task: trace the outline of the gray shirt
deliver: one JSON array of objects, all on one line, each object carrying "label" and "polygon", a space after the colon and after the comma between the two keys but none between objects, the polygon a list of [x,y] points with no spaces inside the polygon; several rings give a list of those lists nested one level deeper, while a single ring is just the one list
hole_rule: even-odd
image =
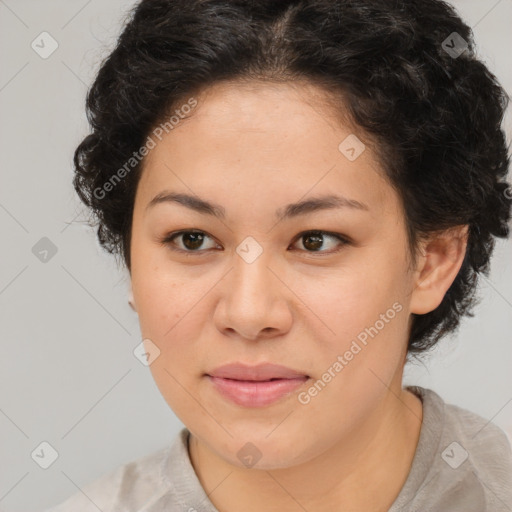
[{"label": "gray shirt", "polygon": [[[487,512],[512,512],[512,453],[510,444],[504,432],[492,423],[473,413],[454,405],[446,404],[435,391],[410,385],[408,389],[420,397],[423,403],[423,420],[418,443],[408,478],[388,512]],[[188,430],[184,427],[170,445],[122,466],[91,483],[57,507],[50,509],[45,512],[156,512],[218,512],[205,493],[190,461],[188,450]]]}]

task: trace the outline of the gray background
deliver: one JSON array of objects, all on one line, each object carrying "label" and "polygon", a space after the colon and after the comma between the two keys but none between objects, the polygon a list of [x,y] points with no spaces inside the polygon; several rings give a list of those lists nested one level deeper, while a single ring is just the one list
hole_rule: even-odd
[{"label": "gray background", "polygon": [[[128,279],[112,257],[101,250],[71,187],[73,150],[87,132],[83,99],[102,58],[106,56],[117,38],[123,17],[134,1],[65,0],[0,0],[0,112],[1,120],[0,226],[2,237],[0,279],[0,508],[9,511],[41,510],[62,501],[84,485],[116,467],[168,444],[182,426],[161,396],[148,370],[132,354],[141,339],[136,315],[127,305]],[[512,241],[498,241],[490,278],[483,278],[480,289],[482,300],[474,319],[466,319],[457,335],[443,342],[425,364],[407,365],[405,382],[435,389],[447,401],[465,407],[495,422],[512,436]],[[466,21],[473,27],[481,57],[511,93],[512,0],[470,0],[453,2]],[[40,468],[30,456],[43,440],[48,442],[58,451],[58,459],[47,469]],[[43,30],[49,32],[59,45],[52,55],[44,60],[30,46]],[[58,250],[45,264],[31,250],[46,236]],[[505,126],[511,141],[511,114],[508,110]]]}]

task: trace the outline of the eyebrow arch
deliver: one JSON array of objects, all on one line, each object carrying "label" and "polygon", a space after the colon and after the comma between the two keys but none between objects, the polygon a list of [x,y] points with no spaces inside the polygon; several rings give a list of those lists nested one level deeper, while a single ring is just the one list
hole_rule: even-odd
[{"label": "eyebrow arch", "polygon": [[[284,220],[317,211],[345,207],[361,210],[370,211],[367,205],[356,200],[337,195],[330,194],[311,198],[295,203],[288,204],[283,208],[277,209],[275,213],[277,219]],[[221,219],[225,219],[225,208],[217,204],[211,203],[196,196],[186,194],[163,191],[155,196],[146,206],[146,211],[158,204],[169,202],[173,202],[179,204],[203,214],[210,215]]]}]

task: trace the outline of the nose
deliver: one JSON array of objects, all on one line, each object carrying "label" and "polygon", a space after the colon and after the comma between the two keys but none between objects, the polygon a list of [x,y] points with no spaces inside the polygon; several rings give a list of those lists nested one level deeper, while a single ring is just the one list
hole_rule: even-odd
[{"label": "nose", "polygon": [[215,312],[214,319],[217,328],[225,335],[249,340],[266,339],[282,335],[288,331],[291,327],[293,317],[291,309],[292,305],[290,301],[293,294],[283,281],[283,276],[279,276],[279,269],[273,268],[271,258],[264,252],[254,261],[248,262],[235,253],[233,260],[233,268],[222,281],[221,288],[221,296]]}]

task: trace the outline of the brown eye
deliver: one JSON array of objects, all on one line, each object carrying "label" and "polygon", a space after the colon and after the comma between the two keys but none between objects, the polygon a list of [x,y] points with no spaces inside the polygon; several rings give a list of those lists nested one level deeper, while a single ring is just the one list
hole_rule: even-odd
[{"label": "brown eye", "polygon": [[305,248],[309,250],[316,251],[320,250],[324,242],[323,240],[323,236],[324,235],[312,233],[314,234],[309,234],[304,236],[303,238],[304,242],[303,244]]},{"label": "brown eye", "polygon": [[319,230],[317,231],[310,231],[301,233],[298,237],[298,241],[303,240],[303,246],[307,252],[313,252],[328,253],[335,252],[340,249],[328,250],[320,250],[325,246],[326,240],[333,239],[338,241],[338,247],[348,244],[349,242],[346,238],[338,234]]},{"label": "brown eye", "polygon": [[[202,231],[180,231],[166,236],[161,242],[165,245],[169,245],[174,250],[185,252],[202,252],[206,250],[203,246],[204,240],[207,238],[212,238]],[[179,238],[181,238],[181,248],[174,241]]]},{"label": "brown eye", "polygon": [[186,249],[193,250],[200,248],[203,243],[204,235],[200,233],[191,232],[189,233],[184,233],[180,236],[182,236],[182,242]]}]

